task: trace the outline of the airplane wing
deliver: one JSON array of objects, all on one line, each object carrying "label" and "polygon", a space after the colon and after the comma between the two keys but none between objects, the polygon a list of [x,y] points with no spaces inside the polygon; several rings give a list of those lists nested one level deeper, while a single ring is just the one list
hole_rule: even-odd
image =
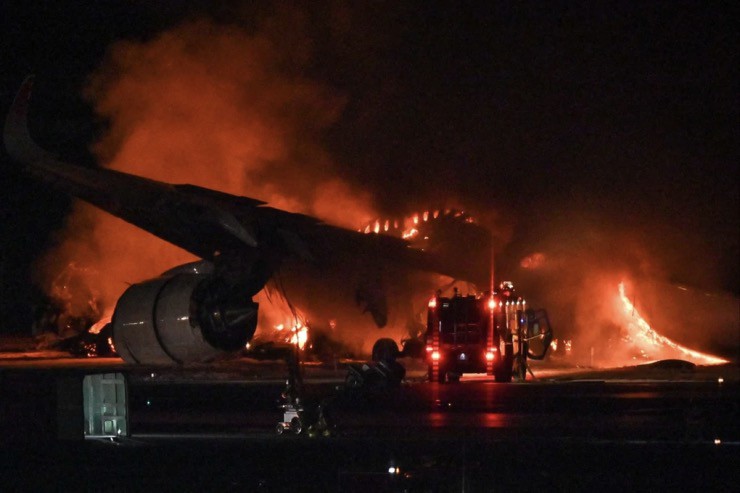
[{"label": "airplane wing", "polygon": [[[256,240],[243,224],[239,223],[230,211],[220,205],[226,203],[228,199],[204,189],[190,185],[174,185],[103,168],[89,168],[60,161],[44,150],[37,147],[29,135],[27,117],[33,79],[29,77],[25,81],[14,102],[5,124],[4,135],[5,146],[11,158],[24,165],[24,171],[64,192],[88,202],[202,258],[211,259],[216,251],[233,248],[256,248]],[[264,204],[260,201],[241,197],[230,197],[242,212],[251,211]]]},{"label": "airplane wing", "polygon": [[[286,258],[328,267],[341,256],[364,258],[369,262],[392,262],[414,269],[433,271],[464,280],[469,274],[434,256],[412,248],[403,239],[374,234],[369,235],[329,225],[318,219],[269,207],[260,200],[233,195],[188,184],[170,184],[104,168],[90,168],[62,161],[34,143],[29,133],[28,114],[33,80],[30,76],[22,85],[5,122],[4,143],[10,157],[22,165],[23,171],[60,190],[90,203],[175,245],[213,264],[210,275],[181,273],[132,286],[118,301],[113,323],[116,346],[127,361],[142,362],[197,361],[213,357],[213,348],[229,350],[241,346],[255,332],[257,307],[249,298],[260,291]],[[364,303],[380,327],[385,323],[385,304],[374,295],[366,293]],[[194,324],[201,329],[201,335],[184,337]],[[204,341],[208,347],[196,349]],[[166,303],[161,301],[168,291]]]}]

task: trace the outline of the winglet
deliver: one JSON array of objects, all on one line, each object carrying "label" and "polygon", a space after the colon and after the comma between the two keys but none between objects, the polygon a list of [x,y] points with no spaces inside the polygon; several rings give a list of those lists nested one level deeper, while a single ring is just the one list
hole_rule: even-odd
[{"label": "winglet", "polygon": [[4,128],[4,144],[8,153],[13,159],[23,162],[32,162],[45,157],[51,157],[48,153],[36,145],[31,138],[28,128],[28,110],[34,79],[33,75],[29,75],[25,80],[21,86],[7,115]]}]

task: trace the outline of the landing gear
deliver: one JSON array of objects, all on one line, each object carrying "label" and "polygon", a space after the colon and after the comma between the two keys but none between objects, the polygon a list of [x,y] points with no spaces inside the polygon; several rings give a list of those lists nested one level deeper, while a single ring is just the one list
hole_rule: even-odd
[{"label": "landing gear", "polygon": [[372,362],[390,361],[394,361],[399,357],[400,352],[396,343],[393,339],[387,338],[381,338],[376,341],[372,350]]},{"label": "landing gear", "polygon": [[280,407],[283,412],[283,419],[276,424],[275,431],[279,436],[291,432],[296,435],[307,435],[311,437],[320,435],[326,437],[331,436],[334,432],[334,426],[328,416],[328,408],[330,400],[326,399],[317,406],[308,405],[303,399],[305,394],[301,370],[299,362],[299,353],[294,345],[284,348],[283,356],[287,364],[289,374],[285,389],[282,393]]},{"label": "landing gear", "polygon": [[401,364],[394,360],[384,360],[377,363],[349,364],[348,369],[348,373],[345,381],[347,388],[351,389],[392,388],[398,387],[402,382],[406,372],[405,368]]}]

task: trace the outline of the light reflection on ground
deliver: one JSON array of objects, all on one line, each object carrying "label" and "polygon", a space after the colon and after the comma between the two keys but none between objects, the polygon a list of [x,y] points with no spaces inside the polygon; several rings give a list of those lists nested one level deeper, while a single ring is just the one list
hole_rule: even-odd
[{"label": "light reflection on ground", "polygon": [[[531,373],[527,375],[526,383],[556,381],[585,380],[591,379],[602,380],[644,380],[717,381],[721,379],[727,383],[740,381],[740,366],[736,363],[706,366],[698,365],[692,369],[661,368],[642,363],[637,365],[614,368],[597,368],[570,366],[561,362],[544,362],[534,362],[530,365]],[[120,358],[75,358],[65,352],[55,351],[2,351],[3,346],[0,340],[0,368],[136,368],[125,364]],[[287,371],[283,363],[274,361],[258,361],[245,358],[238,358],[210,364],[196,365],[177,371],[185,372],[192,371],[206,377],[212,371],[214,379],[227,379],[235,375],[252,374],[259,378],[271,379],[276,378],[283,379]],[[347,371],[341,364],[335,367],[324,366],[317,364],[306,364],[304,368],[306,379],[315,378],[343,382]],[[407,368],[406,381],[412,383],[418,383],[426,380],[426,368],[423,362],[406,358],[399,361]],[[492,381],[492,377],[484,374],[467,374],[462,377],[461,382],[484,381]]]}]

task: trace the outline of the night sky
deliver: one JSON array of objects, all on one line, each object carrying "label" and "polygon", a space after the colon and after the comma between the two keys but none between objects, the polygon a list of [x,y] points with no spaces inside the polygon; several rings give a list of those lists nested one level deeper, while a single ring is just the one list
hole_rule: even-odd
[{"label": "night sky", "polygon": [[[5,111],[26,73],[37,75],[37,139],[79,160],[92,161],[85,151],[103,130],[82,94],[90,77],[117,40],[145,41],[189,19],[208,18],[216,24],[235,25],[248,32],[270,22],[283,32],[287,55],[280,60],[286,75],[318,81],[343,103],[339,116],[322,131],[321,143],[335,162],[333,172],[353,186],[368,190],[381,214],[400,215],[424,208],[454,204],[495,220],[500,228],[498,269],[512,272],[522,257],[575,237],[609,231],[638,243],[669,281],[738,293],[738,60],[738,9],[730,2],[489,2],[360,2],[347,7],[341,2],[220,2],[193,1],[25,2],[10,0],[0,6],[2,32],[0,106]],[[3,154],[2,193],[1,331],[28,331],[39,294],[32,281],[33,261],[52,244],[70,207],[70,200],[11,172]],[[621,245],[611,245],[617,255]]]}]

